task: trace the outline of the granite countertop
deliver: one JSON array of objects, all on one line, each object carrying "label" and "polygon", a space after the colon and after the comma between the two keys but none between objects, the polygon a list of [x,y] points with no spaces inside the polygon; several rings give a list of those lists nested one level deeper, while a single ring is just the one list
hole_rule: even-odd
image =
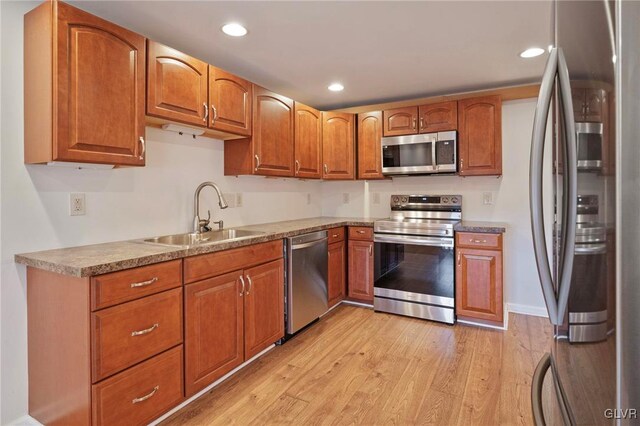
[{"label": "granite countertop", "polygon": [[477,221],[473,221],[463,220],[454,226],[454,231],[459,232],[489,233],[505,233],[508,226],[506,223],[499,222]]},{"label": "granite countertop", "polygon": [[340,226],[372,226],[375,219],[334,217],[319,217],[252,225],[234,228],[264,232],[258,235],[235,240],[218,242],[196,246],[170,246],[143,242],[142,239],[49,250],[15,255],[15,262],[25,265],[62,274],[80,277],[88,277],[160,262],[270,241]]}]

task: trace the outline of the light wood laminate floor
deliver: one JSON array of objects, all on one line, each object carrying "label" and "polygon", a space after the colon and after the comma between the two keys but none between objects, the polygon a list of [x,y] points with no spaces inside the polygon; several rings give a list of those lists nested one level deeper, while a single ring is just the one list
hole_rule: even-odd
[{"label": "light wood laminate floor", "polygon": [[532,424],[530,401],[531,379],[537,362],[550,347],[552,329],[546,318],[510,314],[508,332],[460,324],[449,326],[427,321],[375,312],[369,309],[342,304],[317,323],[282,346],[274,349],[168,419],[165,425],[334,424],[410,424],[507,425]]}]

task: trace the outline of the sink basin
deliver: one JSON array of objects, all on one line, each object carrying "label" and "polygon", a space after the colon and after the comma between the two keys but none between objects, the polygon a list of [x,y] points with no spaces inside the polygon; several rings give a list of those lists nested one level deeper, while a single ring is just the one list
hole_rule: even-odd
[{"label": "sink basin", "polygon": [[142,240],[147,243],[176,246],[190,246],[199,245],[231,240],[235,240],[263,234],[264,232],[233,229],[225,229],[221,230],[215,230],[198,234],[194,233],[178,234],[156,237]]}]

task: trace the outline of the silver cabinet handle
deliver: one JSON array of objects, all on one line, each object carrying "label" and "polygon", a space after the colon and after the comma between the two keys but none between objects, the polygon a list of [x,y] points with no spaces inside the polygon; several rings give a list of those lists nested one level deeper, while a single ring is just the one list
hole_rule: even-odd
[{"label": "silver cabinet handle", "polygon": [[365,234],[365,231],[361,230],[360,230],[355,231],[359,234]]},{"label": "silver cabinet handle", "polygon": [[325,163],[323,167],[324,167],[324,170],[325,174],[328,174],[328,167],[326,163]]},{"label": "silver cabinet handle", "polygon": [[564,252],[562,259],[560,279],[558,291],[557,325],[562,324],[567,306],[571,284],[573,269],[575,242],[577,223],[577,149],[574,113],[571,95],[571,89],[569,73],[564,54],[562,48],[558,48],[558,77],[559,85],[562,95],[562,105],[564,114],[566,136],[565,141],[566,145],[567,163],[563,176],[566,181],[565,201],[563,204],[565,216],[562,221],[564,229],[562,248]]},{"label": "silver cabinet handle", "polygon": [[239,278],[242,286],[242,291],[241,289],[240,296],[242,296],[245,292],[245,282],[243,277],[242,274]]},{"label": "silver cabinet handle", "polygon": [[255,161],[256,159],[255,171],[258,171],[258,169],[260,165],[260,160],[258,155],[256,155],[258,154],[254,155]]},{"label": "silver cabinet handle", "polygon": [[336,238],[340,235],[336,234],[332,234],[333,239],[334,238]]},{"label": "silver cabinet handle", "polygon": [[551,324],[557,325],[557,303],[550,268],[545,235],[542,186],[543,159],[545,140],[545,132],[558,62],[558,49],[553,47],[548,58],[539,93],[534,119],[532,135],[530,159],[529,182],[530,211],[533,243],[538,272]]},{"label": "silver cabinet handle", "polygon": [[156,323],[154,325],[146,329],[131,332],[131,336],[133,337],[147,334],[153,331],[159,327],[159,325],[160,324]]},{"label": "silver cabinet handle", "polygon": [[145,287],[150,285],[158,281],[158,279],[159,278],[155,277],[151,279],[146,281],[141,282],[133,283],[130,284],[130,287],[133,288]]},{"label": "silver cabinet handle", "polygon": [[216,107],[212,104],[211,105],[211,109],[213,113],[212,120],[211,119],[211,124],[212,126],[216,124],[215,123],[218,117],[218,115]]},{"label": "silver cabinet handle", "polygon": [[155,395],[155,394],[159,389],[159,385],[156,385],[150,393],[141,397],[135,398],[132,400],[132,404],[136,404],[144,401],[150,398]]},{"label": "silver cabinet handle", "polygon": [[369,251],[369,256],[372,256],[372,246],[374,245],[370,244],[369,245],[368,249]]},{"label": "silver cabinet handle", "polygon": [[470,240],[474,243],[487,243],[487,240],[483,240],[473,239],[474,240]]},{"label": "silver cabinet handle", "polygon": [[300,162],[297,160],[295,160],[295,173],[298,174],[300,170]]},{"label": "silver cabinet handle", "polygon": [[413,118],[413,125],[412,123],[413,129],[416,129],[416,120],[417,119]]},{"label": "silver cabinet handle", "polygon": [[246,295],[250,295],[249,294],[252,289],[253,284],[250,276],[247,273],[246,277],[248,282],[248,288],[246,294]]},{"label": "silver cabinet handle", "polygon": [[141,145],[141,152],[139,156],[139,158],[140,160],[144,160],[145,151],[146,151],[145,141],[143,137],[141,135],[139,138],[139,141]]},{"label": "silver cabinet handle", "polygon": [[462,253],[458,252],[457,259],[457,265],[460,266],[461,264],[461,254]]},{"label": "silver cabinet handle", "polygon": [[208,107],[206,103],[203,103],[204,110],[204,114],[203,121],[206,123],[208,119],[209,112]]},{"label": "silver cabinet handle", "polygon": [[424,129],[424,118],[422,117],[420,117],[420,126],[419,124],[420,130],[422,130]]}]

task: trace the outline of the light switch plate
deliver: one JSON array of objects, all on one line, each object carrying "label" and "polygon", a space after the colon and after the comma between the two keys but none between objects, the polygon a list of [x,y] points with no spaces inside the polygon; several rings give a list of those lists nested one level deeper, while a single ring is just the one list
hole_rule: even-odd
[{"label": "light switch plate", "polygon": [[243,205],[243,198],[242,193],[237,193],[236,196],[236,207],[242,207]]},{"label": "light switch plate", "polygon": [[380,193],[374,192],[373,195],[373,204],[380,204]]},{"label": "light switch plate", "polygon": [[343,204],[348,204],[349,202],[349,193],[343,193]]},{"label": "light switch plate", "polygon": [[483,204],[486,205],[492,205],[494,204],[493,199],[493,193],[491,192],[484,192],[483,195]]},{"label": "light switch plate", "polygon": [[73,216],[86,215],[86,210],[85,193],[71,193],[69,198],[70,202],[69,207],[69,215]]},{"label": "light switch plate", "polygon": [[223,195],[226,202],[227,202],[228,208],[235,208],[237,203],[236,196],[236,194],[232,193],[224,193]]},{"label": "light switch plate", "polygon": [[311,194],[309,193],[307,193],[307,203],[308,205],[311,204]]}]

